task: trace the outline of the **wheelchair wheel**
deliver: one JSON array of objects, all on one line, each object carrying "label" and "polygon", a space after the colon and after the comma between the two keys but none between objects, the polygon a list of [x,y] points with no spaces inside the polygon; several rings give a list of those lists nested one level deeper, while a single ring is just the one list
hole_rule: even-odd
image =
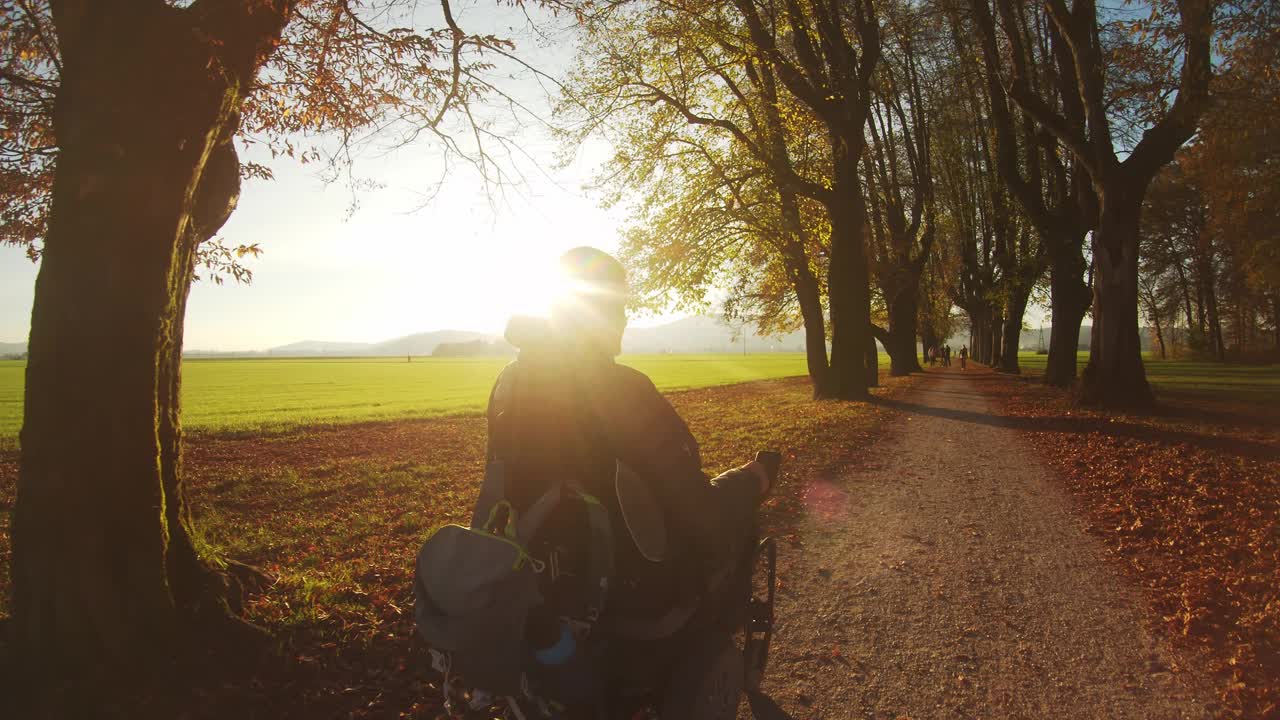
[{"label": "wheelchair wheel", "polygon": [[774,622],[774,596],[776,585],[776,543],[773,538],[766,538],[759,543],[752,567],[751,592],[748,600],[747,617],[744,629],[744,678],[747,691],[756,693],[761,685],[767,663]]},{"label": "wheelchair wheel", "polygon": [[721,636],[715,640],[707,642],[685,657],[676,668],[666,694],[661,715],[662,720],[735,720],[744,689],[744,655],[731,638]]}]

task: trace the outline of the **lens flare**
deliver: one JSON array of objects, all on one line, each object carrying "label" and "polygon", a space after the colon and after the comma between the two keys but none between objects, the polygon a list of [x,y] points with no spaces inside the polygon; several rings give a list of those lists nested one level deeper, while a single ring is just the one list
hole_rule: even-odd
[{"label": "lens flare", "polygon": [[548,264],[529,272],[519,272],[520,279],[511,290],[507,300],[507,304],[512,315],[529,315],[539,317],[549,317],[553,306],[574,293],[574,287],[569,277],[556,264]]}]

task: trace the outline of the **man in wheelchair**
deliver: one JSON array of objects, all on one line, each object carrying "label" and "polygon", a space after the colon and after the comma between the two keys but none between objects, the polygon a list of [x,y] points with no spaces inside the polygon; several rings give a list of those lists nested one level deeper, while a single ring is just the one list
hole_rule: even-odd
[{"label": "man in wheelchair", "polygon": [[[626,322],[626,275],[620,263],[594,248],[576,248],[559,261],[574,290],[555,304],[549,319],[513,318],[505,334],[520,354],[497,378],[488,406],[489,446],[485,479],[470,528],[445,527],[430,537],[419,554],[416,585],[418,630],[432,648],[433,664],[445,675],[446,707],[453,713],[478,712],[489,718],[496,706],[512,717],[664,718],[734,716],[743,676],[743,651],[733,648],[734,633],[745,628],[746,653],[762,669],[766,646],[752,648],[753,629],[767,633],[768,620],[749,601],[757,541],[755,509],[777,479],[778,455],[768,452],[711,480],[702,472],[698,446],[685,423],[644,374],[616,363]],[[738,676],[707,682],[708,672]]]}]

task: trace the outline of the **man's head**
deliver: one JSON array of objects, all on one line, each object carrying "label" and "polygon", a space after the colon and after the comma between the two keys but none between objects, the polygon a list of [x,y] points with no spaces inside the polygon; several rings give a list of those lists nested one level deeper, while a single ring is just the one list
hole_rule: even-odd
[{"label": "man's head", "polygon": [[559,258],[560,269],[570,286],[569,292],[553,304],[551,315],[552,323],[592,349],[605,353],[611,357],[620,354],[622,337],[627,321],[625,311],[628,294],[626,273],[621,263],[606,253],[595,248],[583,246],[568,251]]}]

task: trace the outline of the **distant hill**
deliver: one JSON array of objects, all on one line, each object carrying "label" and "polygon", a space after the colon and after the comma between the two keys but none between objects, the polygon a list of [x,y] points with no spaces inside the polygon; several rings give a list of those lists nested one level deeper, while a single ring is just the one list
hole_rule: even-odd
[{"label": "distant hill", "polygon": [[[442,354],[473,354],[482,350],[482,354],[506,354],[510,352],[499,335],[463,330],[441,330],[414,334],[377,343],[361,343],[307,340],[271,348],[264,353],[271,356],[294,357],[346,356],[431,356],[441,345],[445,346]],[[630,327],[625,331],[622,352],[634,354],[673,353],[725,353],[742,352],[743,344],[737,328],[713,317],[695,316],[652,327]],[[764,337],[750,331],[746,338],[747,352],[804,352],[804,332],[796,332],[780,337]],[[216,354],[191,352],[191,356]],[[255,356],[261,353],[242,353]]]},{"label": "distant hill", "polygon": [[372,346],[367,343],[338,342],[306,340],[268,349],[268,353],[273,355],[296,356],[321,355],[367,355]]},{"label": "distant hill", "polygon": [[26,353],[27,348],[26,343],[8,343],[0,342],[0,356],[19,355]]},{"label": "distant hill", "polygon": [[[307,340],[271,348],[265,351],[225,352],[192,349],[184,354],[189,357],[233,357],[416,356],[430,356],[442,345],[467,347],[445,347],[444,355],[505,355],[511,352],[499,335],[468,330],[440,330],[414,334],[377,343]],[[731,326],[719,318],[708,316],[693,316],[657,326],[627,328],[623,340],[623,352],[630,354],[675,353],[739,353],[744,349],[738,326]],[[748,331],[746,345],[747,352],[804,352],[804,332],[796,331],[780,337],[766,337]],[[1041,328],[1034,328],[1021,332],[1020,346],[1023,351],[1034,351],[1041,348]],[[0,343],[0,357],[24,354],[26,343]],[[1090,341],[1091,325],[1081,326],[1078,342],[1079,349],[1087,351]],[[1140,334],[1142,349],[1147,352],[1152,347],[1153,332],[1144,327]],[[970,341],[966,331],[955,334],[948,342],[957,349]],[[1047,349],[1051,334],[1051,325],[1043,327],[1043,347]]]},{"label": "distant hill", "polygon": [[492,340],[479,339],[463,342],[446,342],[438,344],[432,352],[432,357],[512,357],[517,353],[516,348],[502,338]]},{"label": "distant hill", "polygon": [[271,348],[267,351],[268,355],[291,357],[332,356],[401,356],[408,355],[423,356],[430,355],[440,343],[452,343],[492,339],[493,335],[472,331],[443,330],[415,334],[376,343],[363,343],[308,340]]},{"label": "distant hill", "polygon": [[[662,353],[713,353],[742,352],[743,342],[737,326],[728,325],[718,318],[706,316],[694,316],[654,327],[628,327],[623,338],[623,352],[635,354]],[[804,333],[800,331],[777,337],[765,337],[749,331],[746,336],[746,351],[751,352],[804,352]]]},{"label": "distant hill", "polygon": [[442,330],[415,334],[375,344],[370,347],[368,355],[431,355],[437,346],[443,343],[458,343],[476,340],[492,340],[494,335],[471,331],[449,330]]}]

